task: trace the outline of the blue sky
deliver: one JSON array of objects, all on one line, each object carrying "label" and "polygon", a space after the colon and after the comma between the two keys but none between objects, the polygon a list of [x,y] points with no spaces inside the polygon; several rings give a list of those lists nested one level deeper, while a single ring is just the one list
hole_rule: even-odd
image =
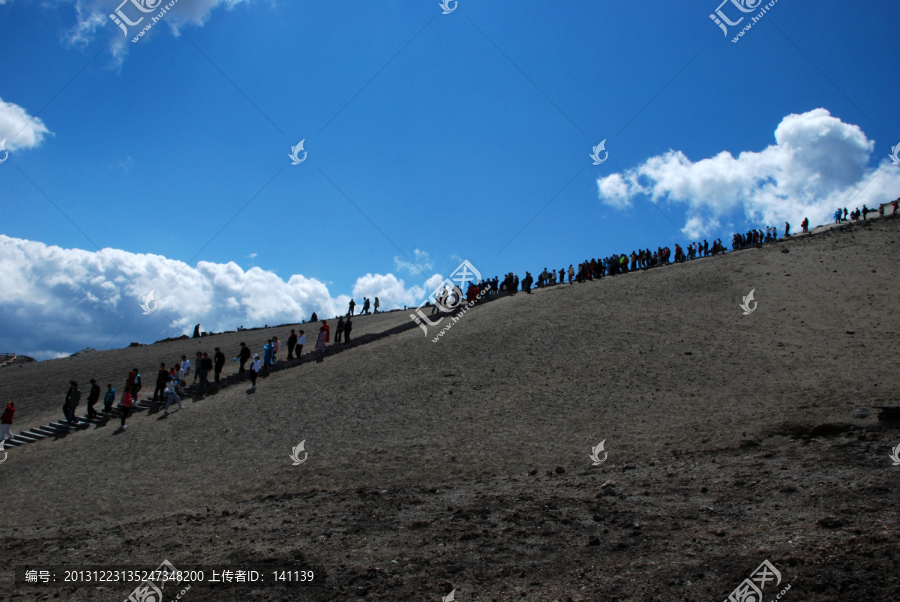
[{"label": "blue sky", "polygon": [[[0,3],[0,96],[5,104],[0,126],[10,158],[0,166],[2,256],[25,264],[0,271],[0,284],[22,291],[0,295],[0,343],[47,357],[100,346],[135,314],[138,299],[153,285],[170,318],[140,316],[110,346],[165,337],[200,320],[213,329],[287,321],[314,311],[343,310],[348,295],[379,294],[391,305],[417,304],[428,287],[467,258],[485,276],[568,265],[592,257],[713,237],[806,215],[816,224],[827,207],[849,198],[877,173],[853,205],[900,196],[896,169],[887,155],[900,140],[895,33],[900,7],[888,0],[853,5],[780,0],[736,43],[730,41],[758,10],[744,15],[730,2],[721,9],[731,19],[746,18],[725,37],[709,17],[719,2],[460,2],[445,16],[437,2],[286,2],[183,0],[135,44],[107,16],[119,2],[6,0]],[[204,289],[218,311],[190,306],[167,283],[160,257],[169,268],[188,261],[186,291]],[[89,258],[49,252],[51,246],[97,254],[97,248],[120,251],[119,272]],[[258,296],[268,281],[281,290],[295,274],[305,279],[284,291],[300,296],[281,308]],[[72,340],[41,334],[63,305]],[[765,188],[801,161],[805,182],[825,178],[813,190],[794,181]],[[217,268],[236,278],[226,294],[213,291]],[[596,167],[588,154],[604,138],[609,159]],[[24,131],[44,126],[31,140],[22,139],[20,113],[36,119]],[[308,158],[292,166],[288,153],[303,138]],[[261,271],[251,291],[241,292],[242,280],[253,267]],[[689,166],[725,153],[736,159]],[[198,261],[219,267],[198,273]],[[423,271],[402,267],[411,258]],[[825,182],[836,167],[843,177]]]}]

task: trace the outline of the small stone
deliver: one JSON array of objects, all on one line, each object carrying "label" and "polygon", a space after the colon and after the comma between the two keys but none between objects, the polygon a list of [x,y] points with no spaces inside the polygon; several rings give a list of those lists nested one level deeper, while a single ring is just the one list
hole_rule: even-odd
[{"label": "small stone", "polygon": [[537,474],[537,469],[535,468],[533,468],[528,471],[529,476],[530,475],[533,476]]},{"label": "small stone", "polygon": [[565,469],[562,467],[561,466],[557,466],[555,470],[556,473],[559,474],[563,474],[565,473]]},{"label": "small stone", "polygon": [[856,409],[853,414],[853,418],[858,419],[864,419],[870,416],[871,412],[865,409]]},{"label": "small stone", "polygon": [[615,488],[611,486],[608,487],[604,489],[603,490],[603,495],[608,496],[616,496],[617,492]]},{"label": "small stone", "polygon": [[588,541],[588,546],[596,546],[600,545],[600,540],[599,538],[595,536],[591,536]]},{"label": "small stone", "polygon": [[708,488],[704,486],[705,487],[701,487],[701,493],[708,493]]}]

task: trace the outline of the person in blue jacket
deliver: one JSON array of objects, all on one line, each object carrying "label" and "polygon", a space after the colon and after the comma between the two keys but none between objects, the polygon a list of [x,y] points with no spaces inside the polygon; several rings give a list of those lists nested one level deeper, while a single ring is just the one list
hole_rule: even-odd
[{"label": "person in blue jacket", "polygon": [[274,347],[273,343],[270,338],[267,343],[264,347],[264,360],[263,367],[267,372],[272,361],[274,351]]}]

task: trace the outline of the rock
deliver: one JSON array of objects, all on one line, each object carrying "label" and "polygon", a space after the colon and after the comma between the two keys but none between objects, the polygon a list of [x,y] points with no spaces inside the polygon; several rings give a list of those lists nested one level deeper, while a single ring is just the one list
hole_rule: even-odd
[{"label": "rock", "polygon": [[537,470],[536,468],[532,468],[532,469],[528,471],[528,474],[532,476],[536,475],[537,474]]},{"label": "rock", "polygon": [[853,427],[851,425],[837,424],[824,424],[814,427],[809,433],[810,438],[834,436],[850,431]]},{"label": "rock", "polygon": [[591,536],[588,541],[588,546],[596,546],[600,545],[600,540],[599,538],[595,536]]},{"label": "rock", "polygon": [[616,496],[617,492],[615,488],[611,486],[608,487],[604,489],[603,490],[603,495],[608,496]]},{"label": "rock", "polygon": [[858,419],[864,419],[870,416],[871,412],[865,409],[856,409],[853,414],[853,418]]},{"label": "rock", "polygon": [[601,485],[601,489],[604,489],[608,487],[613,486],[616,484],[614,481],[608,480]]},{"label": "rock", "polygon": [[704,486],[705,487],[701,487],[701,493],[708,493],[708,488]]},{"label": "rock", "polygon": [[565,473],[565,469],[563,467],[559,466],[557,466],[555,470],[556,474],[563,474]]},{"label": "rock", "polygon": [[786,248],[782,248],[781,251],[781,253],[789,253],[790,251]]},{"label": "rock", "polygon": [[834,529],[842,527],[843,523],[833,517],[827,517],[818,520],[817,523],[818,525],[824,527],[822,528]]}]

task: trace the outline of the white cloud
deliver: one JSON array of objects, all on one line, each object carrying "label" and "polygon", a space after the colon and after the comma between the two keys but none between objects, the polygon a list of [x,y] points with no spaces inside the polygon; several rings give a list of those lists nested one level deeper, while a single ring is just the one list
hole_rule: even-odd
[{"label": "white cloud", "polygon": [[52,135],[40,118],[32,117],[21,106],[8,102],[4,102],[0,97],[0,140],[6,140],[5,149],[12,152],[21,149],[28,149],[38,147],[46,135]]},{"label": "white cloud", "polygon": [[386,310],[403,306],[417,306],[422,299],[443,281],[443,277],[439,274],[435,274],[427,280],[424,287],[414,286],[406,288],[404,281],[389,273],[385,275],[377,274],[367,274],[358,279],[353,290],[354,298],[367,297],[372,300],[378,296],[382,309]]},{"label": "white cloud", "polygon": [[405,261],[398,257],[394,257],[395,264],[398,270],[405,270],[414,274],[420,274],[424,270],[429,270],[433,268],[433,264],[428,253],[415,248],[413,255],[412,261]]},{"label": "white cloud", "polygon": [[247,257],[252,259],[257,257],[258,255],[258,253],[254,253],[256,252],[249,254]]},{"label": "white cloud", "polygon": [[[98,30],[107,26],[111,32],[110,49],[116,63],[120,66],[126,57],[131,45],[131,40],[159,11],[172,2],[165,0],[139,0],[142,6],[154,8],[151,12],[144,12],[136,8],[131,1],[122,6],[122,0],[75,0],[76,22],[66,33],[66,41],[70,44],[84,45],[93,41]],[[177,28],[187,24],[202,26],[210,19],[213,9],[223,5],[228,11],[242,3],[249,4],[250,0],[180,0],[174,4],[162,19],[169,27],[173,35],[178,35]],[[110,19],[109,15],[120,9],[131,22],[140,24],[126,27],[127,35]],[[159,23],[147,32],[144,38],[153,35]]]},{"label": "white cloud", "polygon": [[[636,168],[597,180],[599,198],[606,204],[618,209],[630,207],[633,198],[641,194],[631,182],[638,184],[655,203],[686,204],[687,218],[684,230],[692,239],[720,231],[722,221],[739,213],[753,225],[772,224],[781,226],[785,220],[797,226],[807,216],[813,225],[828,222],[837,207],[871,205],[894,198],[900,185],[900,172],[886,156],[875,169],[867,166],[875,145],[858,126],[844,123],[824,109],[816,109],[806,113],[787,115],[775,130],[775,143],[759,152],[744,151],[736,159],[728,151],[693,163],[681,151],[672,151],[650,158]],[[883,171],[866,185],[883,166]]]},{"label": "white cloud", "polygon": [[[123,331],[109,346],[119,348],[133,341],[148,342],[189,333],[198,321],[206,331],[234,330],[239,324],[245,327],[298,322],[311,316],[313,311],[324,317],[345,313],[350,297],[346,295],[332,296],[324,283],[296,273],[285,281],[273,272],[254,267],[246,271],[233,262],[222,264],[201,261],[195,267],[155,254],[137,254],[117,249],[103,249],[102,253],[54,246],[0,235],[0,347],[43,360],[89,347],[102,348],[125,326]],[[379,297],[383,308],[417,304],[426,291],[418,286],[407,287],[393,275],[365,275],[354,284],[354,296]],[[139,301],[153,289],[158,305],[151,315],[143,316]],[[166,284],[178,273],[171,285]]]}]

